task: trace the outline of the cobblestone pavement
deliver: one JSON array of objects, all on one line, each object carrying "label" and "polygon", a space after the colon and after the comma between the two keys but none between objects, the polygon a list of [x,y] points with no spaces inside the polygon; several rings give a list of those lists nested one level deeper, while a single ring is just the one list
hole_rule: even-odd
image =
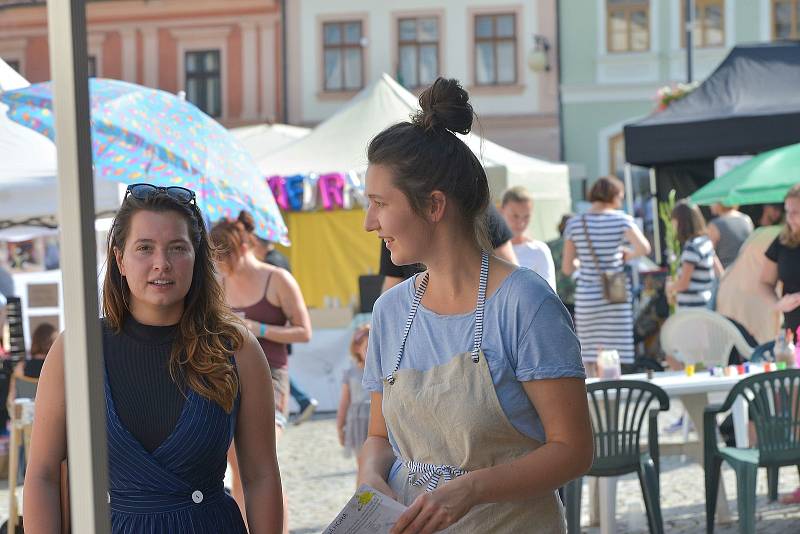
[{"label": "cobblestone pavement", "polygon": [[[322,414],[299,426],[290,426],[278,446],[283,483],[288,495],[291,534],[318,534],[324,529],[355,490],[355,459],[343,457],[336,438],[335,419],[332,414]],[[684,534],[705,532],[703,471],[700,465],[673,456],[665,458],[662,463],[662,510],[666,532]],[[789,506],[766,502],[766,473],[760,469],[757,494],[757,529],[759,533],[775,534],[800,532],[800,505]],[[638,480],[633,474],[622,478],[617,485],[617,532],[647,533],[646,518]],[[715,531],[719,534],[733,534],[737,532],[735,478],[731,469],[723,468],[723,476],[734,523],[727,525],[718,525]],[[784,494],[800,486],[797,469],[783,468],[780,474],[780,493]],[[588,527],[588,489],[584,484],[582,509],[584,532],[596,534],[600,528]],[[8,508],[8,493],[5,481],[0,481],[0,517],[5,520]],[[669,415],[662,420],[669,422]]]},{"label": "cobblestone pavement", "polygon": [[[291,532],[295,534],[318,534],[324,529],[355,490],[355,463],[353,459],[343,457],[336,438],[334,417],[322,414],[302,426],[290,426],[279,445],[279,455],[284,485],[288,493]],[[666,532],[684,534],[705,532],[704,477],[702,467],[698,464],[682,460],[679,456],[665,457],[662,463],[662,510]],[[758,476],[757,503],[757,529],[759,533],[778,534],[795,534],[800,531],[800,505],[790,506],[767,502],[766,473],[761,469]],[[617,488],[617,532],[647,533],[646,518],[638,480],[634,474],[620,479]],[[718,524],[715,532],[719,534],[731,534],[739,532],[736,520],[736,487],[734,474],[729,468],[723,468],[723,476],[734,523],[726,525]],[[780,471],[780,493],[784,494],[797,488],[800,483],[796,469],[785,468]],[[599,528],[588,528],[588,491],[585,483],[582,506],[584,531],[590,534],[599,533]],[[661,420],[669,423],[671,414]]]}]

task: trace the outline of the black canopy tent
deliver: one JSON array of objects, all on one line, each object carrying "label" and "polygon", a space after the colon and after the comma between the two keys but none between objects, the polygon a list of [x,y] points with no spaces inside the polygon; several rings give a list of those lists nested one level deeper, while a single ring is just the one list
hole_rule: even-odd
[{"label": "black canopy tent", "polygon": [[800,142],[800,42],[783,42],[737,46],[705,81],[689,95],[671,104],[664,110],[623,128],[627,163],[656,168],[657,197],[662,201],[671,189],[675,189],[679,197],[685,197],[714,177],[714,159],[720,156],[754,154],[774,148]]}]

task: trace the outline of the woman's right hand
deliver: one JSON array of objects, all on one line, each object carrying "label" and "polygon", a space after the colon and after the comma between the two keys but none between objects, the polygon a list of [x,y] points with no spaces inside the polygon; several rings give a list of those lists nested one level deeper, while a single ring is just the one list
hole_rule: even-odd
[{"label": "woman's right hand", "polygon": [[800,307],[800,292],[795,292],[797,293],[786,294],[776,302],[775,306],[777,310],[786,313],[791,312],[799,307]]},{"label": "woman's right hand", "polygon": [[338,441],[339,439],[340,446],[344,447],[345,443],[345,437],[344,426],[342,425],[337,425]]},{"label": "woman's right hand", "polygon": [[358,486],[366,484],[378,491],[397,501],[398,497],[390,487],[385,479],[380,474],[365,472],[360,472],[358,478]]}]

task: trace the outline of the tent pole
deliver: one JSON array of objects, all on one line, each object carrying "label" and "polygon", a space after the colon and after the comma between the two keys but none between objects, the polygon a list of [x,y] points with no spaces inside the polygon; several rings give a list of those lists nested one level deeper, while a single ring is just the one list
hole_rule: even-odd
[{"label": "tent pole", "polygon": [[[631,164],[626,162],[624,168],[624,179],[626,212],[633,217],[634,215],[634,192],[632,180],[632,168]],[[632,274],[632,281],[634,289],[640,287],[640,278],[638,266],[638,262],[635,262]],[[634,297],[633,307],[634,305],[634,313],[637,313],[639,301]]]},{"label": "tent pole", "polygon": [[687,83],[692,83],[693,79],[693,60],[692,56],[693,42],[693,4],[692,0],[685,0],[684,11],[685,33],[686,58],[687,74]]},{"label": "tent pole", "polygon": [[624,185],[626,194],[625,195],[625,209],[628,214],[632,216],[634,215],[634,193],[632,181],[632,165],[626,162],[624,169]]},{"label": "tent pole", "polygon": [[72,532],[95,534],[110,532],[107,480],[106,426],[102,347],[99,323],[92,159],[89,117],[89,100],[85,0],[62,0],[47,2],[50,54],[50,67],[53,79],[53,100],[56,137],[62,278],[65,335],[64,340],[66,412]]},{"label": "tent pole", "polygon": [[655,263],[660,266],[662,261],[662,255],[660,229],[660,220],[658,208],[657,188],[656,177],[656,171],[654,167],[650,167],[649,171],[650,193],[650,208],[653,215],[653,247],[655,254]]}]

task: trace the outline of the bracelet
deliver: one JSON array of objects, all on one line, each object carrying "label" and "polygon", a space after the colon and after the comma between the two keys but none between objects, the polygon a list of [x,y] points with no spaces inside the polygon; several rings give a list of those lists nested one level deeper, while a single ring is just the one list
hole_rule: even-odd
[{"label": "bracelet", "polygon": [[263,323],[259,323],[259,336],[257,337],[264,338],[265,338],[267,330],[267,325]]}]

